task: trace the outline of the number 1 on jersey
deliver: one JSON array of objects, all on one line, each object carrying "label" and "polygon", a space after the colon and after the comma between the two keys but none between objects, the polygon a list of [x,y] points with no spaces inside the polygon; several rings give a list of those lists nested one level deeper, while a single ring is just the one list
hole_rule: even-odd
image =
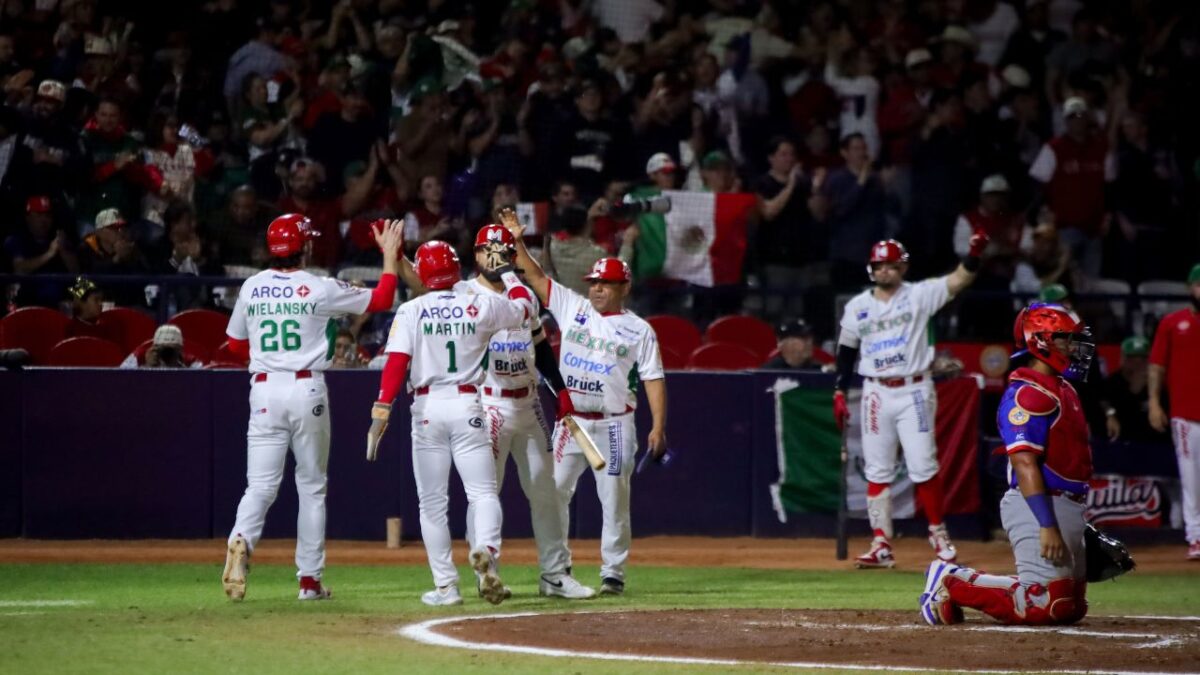
[{"label": "number 1 on jersey", "polygon": [[452,340],[446,343],[446,348],[449,353],[449,366],[447,372],[450,373],[457,373],[456,358],[456,347],[455,342]]}]

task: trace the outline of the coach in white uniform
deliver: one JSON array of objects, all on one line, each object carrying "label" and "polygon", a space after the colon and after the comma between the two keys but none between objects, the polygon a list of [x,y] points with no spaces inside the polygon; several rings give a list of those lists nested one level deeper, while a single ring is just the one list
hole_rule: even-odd
[{"label": "coach in white uniform", "polygon": [[383,252],[384,271],[374,291],[306,272],[302,267],[316,235],[305,216],[290,213],[273,220],[266,234],[271,267],[244,281],[227,328],[231,352],[250,360],[251,380],[246,489],[229,540],[222,585],[230,599],[241,600],[245,596],[248,558],[261,536],[267,511],[276,497],[289,447],[295,457],[295,475],[299,506],[296,556],[301,600],[327,599],[331,592],[320,584],[325,564],[325,499],[330,440],[329,403],[322,372],[328,368],[334,351],[332,321],[337,316],[390,309],[395,296],[398,253],[402,242],[399,221],[389,221],[374,235]]},{"label": "coach in white uniform", "polygon": [[855,559],[858,568],[893,567],[894,561],[891,545],[893,531],[890,483],[895,479],[897,446],[902,447],[908,473],[915,486],[916,496],[929,522],[929,543],[941,560],[954,561],[957,554],[942,520],[944,507],[935,436],[936,394],[929,369],[936,353],[929,325],[933,315],[974,280],[988,236],[979,231],[972,236],[969,255],[952,274],[915,283],[903,281],[910,258],[898,240],[881,241],[872,246],[867,272],[874,286],[851,299],[844,308],[837,357],[838,376],[834,394],[834,415],[840,429],[849,417],[845,396],[855,369],[864,379],[862,401],[862,446],[868,485],[867,510],[874,537],[869,551]]},{"label": "coach in white uniform", "polygon": [[436,587],[422,596],[423,603],[434,606],[462,604],[457,570],[453,562],[447,515],[449,470],[453,463],[461,479],[474,516],[470,564],[480,577],[480,594],[494,605],[510,596],[499,577],[496,559],[500,556],[502,513],[497,491],[496,470],[478,390],[485,380],[484,359],[496,331],[519,329],[537,315],[532,295],[511,270],[501,272],[507,295],[458,293],[453,287],[462,278],[457,254],[446,242],[430,241],[418,248],[414,267],[427,293],[402,305],[395,316],[386,348],[389,357],[383,372],[379,397],[372,410],[372,426],[368,436],[367,460],[373,460],[390,413],[390,407],[410,368],[413,470],[418,494],[422,537]]},{"label": "coach in white uniform", "polygon": [[[628,266],[617,258],[601,258],[584,278],[591,284],[587,298],[549,279],[528,253],[522,241],[523,228],[511,211],[500,216],[515,237],[518,266],[524,270],[527,282],[554,317],[561,330],[560,365],[581,427],[593,438],[607,462],[605,469],[593,472],[603,513],[601,544],[601,594],[620,595],[625,589],[625,566],[631,544],[630,493],[637,443],[634,416],[638,380],[644,383],[653,421],[646,445],[653,458],[658,459],[666,452],[666,390],[660,352],[654,331],[648,323],[622,307],[630,289],[631,275]],[[562,423],[554,430],[555,482],[558,488],[565,540],[569,519],[568,508],[579,478],[590,465]],[[568,547],[565,567],[571,568]]]}]

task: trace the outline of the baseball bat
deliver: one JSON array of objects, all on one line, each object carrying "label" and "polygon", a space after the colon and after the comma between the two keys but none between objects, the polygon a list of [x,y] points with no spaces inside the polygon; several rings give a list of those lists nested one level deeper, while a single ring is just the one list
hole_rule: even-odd
[{"label": "baseball bat", "polygon": [[838,504],[836,534],[837,538],[836,547],[836,559],[840,561],[848,559],[847,517],[846,490],[848,457],[847,434],[845,425],[841,432],[840,461],[838,492]]},{"label": "baseball bat", "polygon": [[600,453],[594,442],[587,432],[580,427],[575,419],[571,415],[566,415],[562,420],[576,443],[583,451],[584,455],[595,470],[603,470],[606,466],[606,461]]}]

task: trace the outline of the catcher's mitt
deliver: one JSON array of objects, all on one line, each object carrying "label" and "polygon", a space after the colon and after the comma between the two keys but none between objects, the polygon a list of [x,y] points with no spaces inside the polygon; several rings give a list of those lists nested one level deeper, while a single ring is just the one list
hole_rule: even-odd
[{"label": "catcher's mitt", "polygon": [[1108,535],[1101,533],[1091,525],[1086,525],[1084,533],[1087,567],[1087,582],[1096,582],[1108,580],[1135,569],[1136,565],[1127,548],[1122,542]]}]

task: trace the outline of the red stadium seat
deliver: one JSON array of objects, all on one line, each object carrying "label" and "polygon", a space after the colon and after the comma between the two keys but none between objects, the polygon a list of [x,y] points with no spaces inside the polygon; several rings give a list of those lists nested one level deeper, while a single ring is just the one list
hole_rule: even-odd
[{"label": "red stadium seat", "polygon": [[660,351],[664,369],[671,370],[681,370],[687,368],[687,358],[681,354],[676,350],[660,346]]},{"label": "red stadium seat", "polygon": [[667,348],[684,355],[691,354],[701,343],[701,334],[697,327],[689,320],[674,315],[654,315],[646,319],[655,331],[660,348]]},{"label": "red stadium seat", "polygon": [[[212,357],[212,352],[199,345],[188,343],[185,338],[183,349],[184,361],[190,365],[195,362],[207,363]],[[132,353],[136,358],[139,367],[144,366],[146,353],[153,345],[153,339],[143,341]]]},{"label": "red stadium seat", "polygon": [[44,365],[51,351],[65,336],[65,330],[69,320],[67,316],[58,311],[40,307],[26,307],[15,311],[0,320],[0,347],[7,349],[24,349],[29,352],[33,365]]},{"label": "red stadium seat", "polygon": [[695,370],[743,370],[756,368],[763,363],[763,359],[748,349],[737,344],[719,342],[702,345],[690,354],[687,368]]},{"label": "red stadium seat", "polygon": [[198,350],[202,348],[206,355],[217,349],[227,339],[226,330],[229,318],[226,314],[206,309],[193,309],[181,312],[169,319],[167,323],[178,326],[183,334],[185,341],[192,343],[192,347]]},{"label": "red stadium seat", "polygon": [[225,367],[247,368],[248,364],[248,360],[242,360],[231,352],[229,348],[229,341],[225,340],[212,354],[212,359],[213,363],[209,365],[221,364]]},{"label": "red stadium seat", "polygon": [[62,367],[94,367],[109,368],[119,366],[125,357],[122,348],[111,341],[94,337],[74,337],[63,340],[53,347],[48,356],[47,365]]},{"label": "red stadium seat", "polygon": [[704,342],[709,343],[729,343],[743,346],[760,357],[763,362],[777,346],[775,331],[769,323],[755,317],[740,315],[732,315],[719,318],[709,325],[704,335]]},{"label": "red stadium seat", "polygon": [[123,349],[126,354],[133,351],[137,346],[146,340],[152,338],[157,326],[156,320],[148,314],[136,309],[124,307],[118,307],[101,312],[97,322],[100,326],[109,328],[117,338],[117,342]]},{"label": "red stadium seat", "polygon": [[814,347],[813,352],[813,360],[823,365],[833,364],[836,360],[834,355],[818,347]]}]

